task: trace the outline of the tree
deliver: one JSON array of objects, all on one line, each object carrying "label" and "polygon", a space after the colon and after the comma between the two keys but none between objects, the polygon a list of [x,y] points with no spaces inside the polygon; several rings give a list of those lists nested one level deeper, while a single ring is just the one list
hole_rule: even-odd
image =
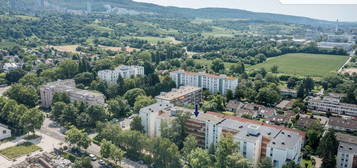
[{"label": "tree", "polygon": [[206,111],[217,111],[215,112],[224,111],[225,109],[225,101],[223,96],[218,94],[216,95],[210,95],[207,99],[207,100],[203,102],[203,110]]},{"label": "tree", "polygon": [[187,158],[190,153],[195,149],[197,148],[197,142],[195,137],[190,135],[186,137],[183,143],[182,153],[184,158]]},{"label": "tree", "polygon": [[238,144],[234,142],[233,141],[233,136],[229,134],[227,135],[223,135],[218,143],[217,143],[215,155],[216,159],[216,166],[221,168],[228,167],[229,167],[227,160],[226,160],[228,156],[233,154],[237,152],[238,150]]},{"label": "tree", "polygon": [[110,156],[113,144],[112,145],[111,141],[106,141],[108,140],[104,139],[101,141],[100,148],[100,152],[101,156],[105,158],[109,158]]},{"label": "tree", "polygon": [[178,150],[178,147],[168,139],[164,138],[155,138],[152,143],[152,148],[151,154],[152,152],[154,165],[156,167],[177,168],[181,167],[180,160],[180,154]]},{"label": "tree", "polygon": [[7,73],[5,79],[11,83],[15,83],[19,81],[26,73],[24,70],[20,69],[14,69]]},{"label": "tree", "polygon": [[7,90],[5,94],[10,98],[15,100],[19,103],[23,104],[29,107],[35,107],[37,104],[38,100],[38,96],[37,91],[34,87],[30,86],[25,86],[21,84],[13,84],[9,90]]},{"label": "tree", "polygon": [[105,121],[108,117],[108,115],[105,108],[101,105],[91,105],[91,107],[90,105],[88,109],[87,107],[86,113],[91,117],[93,121],[92,123],[95,124],[95,121]]},{"label": "tree", "polygon": [[324,168],[336,167],[336,162],[335,157],[337,153],[338,145],[339,144],[336,138],[334,130],[331,129],[321,138],[317,151],[320,157],[322,157],[323,162],[321,167]]},{"label": "tree", "polygon": [[289,89],[293,89],[296,85],[296,80],[293,78],[289,78],[287,82],[287,86]]},{"label": "tree", "polygon": [[200,148],[195,148],[190,151],[190,152],[187,156],[187,161],[190,166],[190,167],[197,168],[211,168],[213,167],[213,163],[207,150]]},{"label": "tree", "polygon": [[62,92],[58,92],[54,94],[52,100],[52,104],[54,104],[58,102],[62,102],[68,104],[70,103],[70,98],[67,94],[67,93]]},{"label": "tree", "polygon": [[258,102],[265,105],[272,105],[280,101],[281,97],[281,96],[278,91],[275,90],[269,87],[265,87],[267,88],[263,88],[259,89],[259,90],[258,94],[256,98],[257,102]]},{"label": "tree", "polygon": [[280,68],[276,65],[273,65],[271,68],[271,72],[274,73],[278,73],[278,68]]},{"label": "tree", "polygon": [[31,132],[35,133],[35,129],[40,129],[44,120],[44,115],[40,110],[36,108],[32,108],[32,109],[27,110],[23,115],[20,120],[21,124],[24,128],[26,132]]},{"label": "tree", "polygon": [[114,114],[114,116],[119,118],[122,117],[127,116],[130,112],[130,105],[129,105],[127,100],[122,97],[116,97],[115,99],[111,99],[107,101],[108,106],[108,110],[112,113]]},{"label": "tree", "polygon": [[112,160],[114,160],[115,164],[116,164],[122,160],[124,156],[124,155],[126,152],[115,146],[114,147],[113,149],[112,147],[111,156]]},{"label": "tree", "polygon": [[88,72],[82,72],[84,73],[80,73],[74,76],[74,81],[75,79],[76,84],[83,84],[85,86],[89,86],[94,79],[94,75],[92,73]]},{"label": "tree", "polygon": [[88,148],[91,143],[90,137],[89,139],[87,132],[86,134],[84,131],[85,130],[80,130],[73,126],[71,126],[69,130],[65,132],[65,141],[71,144],[71,145],[75,145],[75,146],[80,148],[82,147],[86,149]]},{"label": "tree", "polygon": [[251,167],[249,161],[243,157],[240,153],[236,152],[232,154],[227,156],[226,163],[227,161],[227,167],[232,168],[249,168]]},{"label": "tree", "polygon": [[155,103],[156,102],[154,98],[143,95],[140,95],[136,97],[133,110],[136,113],[138,113],[140,109],[147,106]]},{"label": "tree", "polygon": [[307,137],[306,144],[310,146],[313,150],[314,151],[316,151],[322,135],[323,131],[323,129],[322,125],[318,122],[313,122],[315,123],[310,124],[307,129],[306,136]]},{"label": "tree", "polygon": [[131,130],[135,130],[139,132],[144,133],[144,128],[141,122],[141,118],[138,116],[134,116],[132,122],[131,120],[130,126]]},{"label": "tree", "polygon": [[71,167],[76,168],[90,168],[94,167],[92,166],[90,158],[86,157],[81,158],[77,159],[76,159],[73,166]]},{"label": "tree", "polygon": [[304,79],[303,84],[304,87],[307,93],[308,93],[314,88],[315,84],[313,79],[309,77],[308,77]]},{"label": "tree", "polygon": [[300,168],[300,165],[294,162],[295,161],[291,161],[286,164],[281,167],[283,168]]},{"label": "tree", "polygon": [[59,64],[58,68],[58,72],[61,78],[66,79],[73,78],[78,72],[78,63],[76,61],[72,60],[65,60]]},{"label": "tree", "polygon": [[89,60],[88,61],[87,57],[82,57],[80,61],[79,62],[79,67],[78,65],[79,72],[90,72],[91,70],[91,66]]},{"label": "tree", "polygon": [[226,96],[227,100],[228,101],[233,99],[234,95],[233,96],[233,91],[231,90],[227,90]]},{"label": "tree", "polygon": [[34,86],[32,87],[37,88],[43,83],[43,79],[42,78],[37,76],[37,75],[33,73],[30,73],[22,77],[19,81],[19,83],[20,83],[25,86]]},{"label": "tree", "polygon": [[224,63],[221,59],[217,58],[213,60],[212,63],[211,68],[214,72],[218,73],[223,70],[225,69]]},{"label": "tree", "polygon": [[265,157],[261,159],[258,165],[258,168],[273,168],[272,162],[270,158],[266,157]]},{"label": "tree", "polygon": [[163,134],[161,136],[170,140],[174,143],[180,148],[182,148],[184,139],[187,135],[185,131],[185,125],[186,121],[190,118],[190,114],[182,111],[177,111],[176,114],[177,117],[172,121],[170,123],[166,122],[162,122],[161,128],[162,128],[161,134]]},{"label": "tree", "polygon": [[142,89],[138,88],[134,88],[134,89],[129,90],[124,94],[124,98],[128,101],[129,105],[133,106],[137,97],[141,95],[145,95],[145,91]]}]

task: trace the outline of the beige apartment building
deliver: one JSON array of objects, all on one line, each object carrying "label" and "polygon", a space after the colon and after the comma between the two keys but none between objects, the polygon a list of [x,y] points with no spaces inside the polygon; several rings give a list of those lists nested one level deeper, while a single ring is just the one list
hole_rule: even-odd
[{"label": "beige apartment building", "polygon": [[193,86],[183,86],[182,87],[175,89],[177,88],[172,89],[170,92],[163,92],[159,95],[155,97],[158,102],[166,102],[174,104],[197,104],[201,102],[202,98],[202,88],[197,87]]},{"label": "beige apartment building", "polygon": [[41,104],[41,106],[47,108],[51,106],[52,104],[52,100],[55,93],[66,93],[69,97],[71,101],[71,102],[80,101],[84,102],[90,105],[101,104],[105,104],[105,96],[101,93],[85,90],[76,88],[75,82],[72,78],[67,80],[60,80],[53,82],[48,83],[40,88]]}]

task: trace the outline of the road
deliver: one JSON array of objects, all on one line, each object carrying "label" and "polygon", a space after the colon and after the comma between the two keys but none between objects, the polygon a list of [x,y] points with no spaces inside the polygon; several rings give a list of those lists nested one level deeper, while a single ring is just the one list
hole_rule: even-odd
[{"label": "road", "polygon": [[[64,143],[65,143],[65,138],[64,134],[61,133],[61,127],[57,126],[53,121],[48,118],[45,118],[42,128],[38,131],[41,133],[47,135]],[[145,165],[143,165],[125,158],[121,163],[120,165],[124,168],[147,168],[147,166]],[[100,153],[100,146],[99,146],[96,144],[92,143],[86,150],[86,152],[91,153],[97,156],[101,156]],[[99,163],[98,165],[97,162],[95,162],[94,167],[99,167]],[[91,138],[95,137],[93,136],[95,135],[90,135]]]},{"label": "road", "polygon": [[355,55],[355,51],[351,51],[348,59],[340,68],[337,72],[340,73],[347,64],[351,61],[353,55],[354,56]]}]

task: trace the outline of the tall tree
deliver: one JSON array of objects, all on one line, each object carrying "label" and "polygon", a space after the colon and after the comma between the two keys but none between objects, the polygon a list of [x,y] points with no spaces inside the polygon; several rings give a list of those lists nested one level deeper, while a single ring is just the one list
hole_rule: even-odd
[{"label": "tall tree", "polygon": [[80,130],[73,126],[71,126],[69,130],[65,132],[65,141],[71,144],[71,145],[75,145],[75,146],[80,148],[81,147],[87,149],[91,143],[91,139],[89,138],[87,133],[84,132],[84,130]]},{"label": "tall tree", "polygon": [[131,123],[130,122],[130,126],[131,130],[135,130],[139,132],[144,133],[144,128],[141,122],[141,118],[138,116],[134,116],[134,117]]},{"label": "tall tree", "polygon": [[221,59],[217,58],[213,60],[212,63],[211,68],[214,72],[218,73],[223,70],[225,69],[224,63]]},{"label": "tall tree", "polygon": [[180,158],[180,154],[176,145],[169,140],[165,138],[155,138],[152,143],[152,150],[151,152],[153,156],[154,166],[157,167],[173,168],[177,168],[181,167]]},{"label": "tall tree", "polygon": [[227,158],[228,156],[233,154],[238,151],[238,144],[234,142],[233,141],[233,136],[229,134],[227,135],[221,136],[221,138],[220,140],[217,144],[215,155],[216,157],[216,166],[220,168],[224,168],[229,167],[228,163],[227,162]]},{"label": "tall tree", "polygon": [[35,129],[40,129],[44,120],[44,114],[37,108],[33,108],[26,111],[21,118],[21,124],[25,129],[26,132],[31,132],[35,133]]},{"label": "tall tree", "polygon": [[321,138],[317,151],[321,158],[322,157],[323,162],[321,166],[322,168],[326,168],[335,167],[336,165],[336,159],[335,159],[337,152],[338,146],[338,142],[336,138],[334,130],[331,129]]},{"label": "tall tree", "polygon": [[194,148],[194,149],[190,151],[190,152],[187,156],[187,163],[188,163],[190,167],[197,168],[214,168],[212,159],[211,161],[211,157],[209,154],[207,150],[200,148]]}]

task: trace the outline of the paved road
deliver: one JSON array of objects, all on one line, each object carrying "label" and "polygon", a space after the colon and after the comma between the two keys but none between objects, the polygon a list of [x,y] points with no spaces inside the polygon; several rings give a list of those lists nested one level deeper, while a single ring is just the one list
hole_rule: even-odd
[{"label": "paved road", "polygon": [[[65,142],[65,136],[61,133],[61,129],[59,126],[55,126],[54,122],[48,118],[45,118],[42,128],[38,131],[41,132],[43,134],[47,135],[56,139],[60,141]],[[147,166],[138,163],[125,158],[121,163],[121,166],[125,168],[147,168]],[[97,145],[93,143],[86,149],[86,152],[91,153],[97,156],[101,156],[100,153],[100,146]],[[99,164],[94,164],[95,168],[97,165],[99,168]],[[93,138],[95,134],[94,135],[90,135],[91,138]]]}]

